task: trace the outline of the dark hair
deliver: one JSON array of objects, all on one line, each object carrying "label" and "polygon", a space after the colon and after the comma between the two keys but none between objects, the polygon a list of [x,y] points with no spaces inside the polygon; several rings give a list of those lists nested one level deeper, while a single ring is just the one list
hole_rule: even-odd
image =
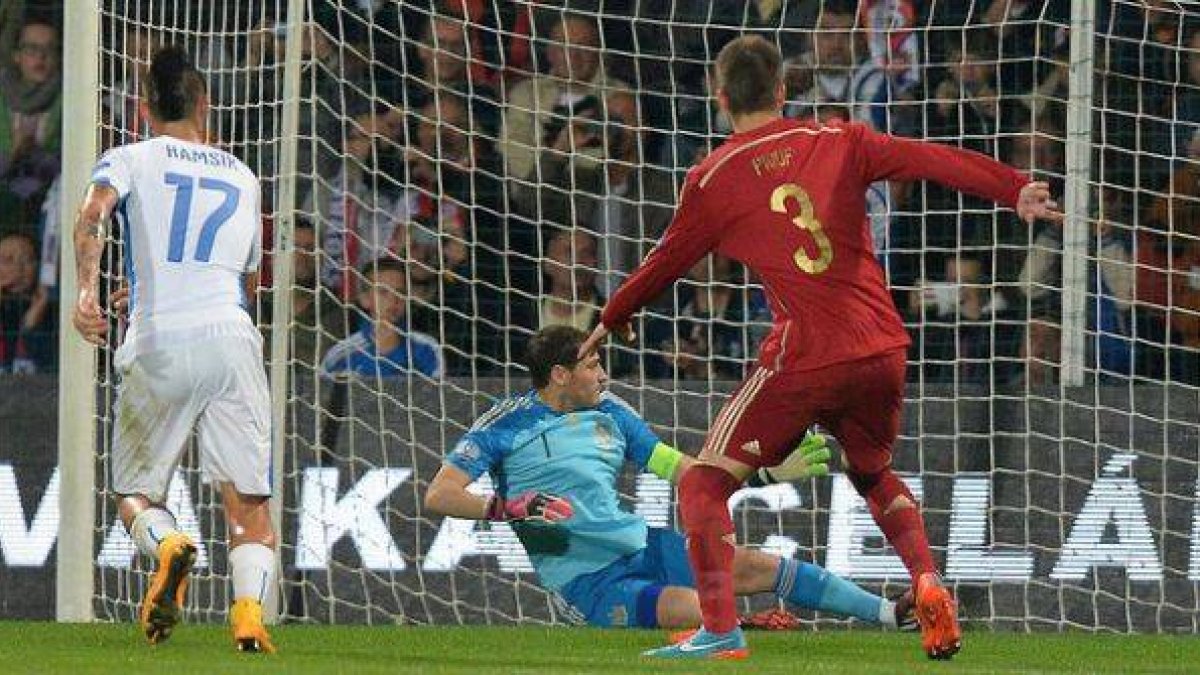
[{"label": "dark hair", "polygon": [[579,361],[578,354],[579,346],[588,338],[585,333],[571,326],[562,325],[546,326],[537,331],[530,339],[526,346],[524,360],[529,372],[533,386],[539,389],[545,387],[550,382],[550,374],[554,366],[574,367]]},{"label": "dark hair", "polygon": [[718,55],[716,63],[718,87],[725,92],[728,102],[728,113],[735,115],[771,110],[775,108],[775,91],[782,82],[782,57],[779,49],[761,36],[753,35],[736,38],[726,45]]},{"label": "dark hair", "polygon": [[35,256],[37,255],[39,246],[38,243],[32,235],[22,231],[11,231],[11,232],[0,234],[0,243],[12,239],[25,240],[34,251]]},{"label": "dark hair", "polygon": [[406,287],[408,282],[407,273],[407,267],[404,262],[390,255],[386,254],[367,263],[362,269],[363,275],[373,283],[377,281],[379,274],[390,271],[399,273],[404,278]]},{"label": "dark hair", "polygon": [[207,86],[202,76],[192,63],[186,51],[181,47],[174,45],[167,45],[156,51],[152,58],[144,85],[146,99],[153,117],[164,122],[184,120],[192,116],[200,99],[207,91]]},{"label": "dark hair", "polygon": [[315,232],[315,227],[313,221],[305,215],[297,214],[294,219],[293,224],[293,231],[302,229]]}]

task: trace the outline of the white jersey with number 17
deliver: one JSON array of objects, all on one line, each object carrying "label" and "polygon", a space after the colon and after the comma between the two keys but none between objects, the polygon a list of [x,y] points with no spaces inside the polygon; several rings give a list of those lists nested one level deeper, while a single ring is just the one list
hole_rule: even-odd
[{"label": "white jersey with number 17", "polygon": [[211,334],[213,326],[234,324],[251,325],[245,309],[244,275],[257,270],[261,257],[261,197],[258,179],[245,164],[224,150],[167,136],[162,136],[109,150],[96,164],[90,182],[113,188],[119,197],[115,213],[124,243],[125,275],[130,288],[130,328],[125,343],[149,342],[142,347],[152,348],[170,333],[173,337],[181,332],[197,335]]}]

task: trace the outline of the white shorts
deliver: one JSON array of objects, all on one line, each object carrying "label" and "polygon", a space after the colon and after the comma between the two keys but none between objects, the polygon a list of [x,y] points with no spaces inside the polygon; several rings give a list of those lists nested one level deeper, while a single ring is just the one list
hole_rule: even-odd
[{"label": "white shorts", "polygon": [[165,502],[168,485],[193,430],[198,432],[201,469],[211,481],[232,483],[240,494],[269,497],[271,491],[270,468],[270,395],[262,359],[262,342],[256,330],[211,336],[203,340],[163,346],[153,351],[119,350],[114,361],[121,378],[117,393],[112,457],[113,491],[123,495],[139,494],[156,503]]}]

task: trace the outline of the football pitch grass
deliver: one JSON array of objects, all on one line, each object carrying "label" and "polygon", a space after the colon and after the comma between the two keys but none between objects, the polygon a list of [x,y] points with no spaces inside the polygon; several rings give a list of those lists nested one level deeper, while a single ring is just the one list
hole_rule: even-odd
[{"label": "football pitch grass", "polygon": [[967,631],[962,653],[951,662],[931,662],[920,652],[918,634],[836,630],[749,633],[752,655],[744,662],[667,662],[639,657],[640,651],[664,643],[665,632],[528,627],[415,627],[283,626],[272,631],[280,654],[236,654],[224,626],[182,624],[168,642],[150,648],[131,624],[64,625],[42,622],[4,622],[0,624],[0,673],[167,673],[174,675],[186,673],[525,673],[545,675],[552,673],[887,673],[1194,673],[1200,671],[1200,639],[1193,636],[1136,636],[1082,633],[1046,633],[1028,634]]}]

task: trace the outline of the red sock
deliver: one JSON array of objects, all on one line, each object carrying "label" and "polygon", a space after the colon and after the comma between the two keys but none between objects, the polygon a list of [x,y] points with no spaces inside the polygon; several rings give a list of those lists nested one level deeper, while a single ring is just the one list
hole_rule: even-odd
[{"label": "red sock", "polygon": [[695,576],[705,630],[719,634],[730,631],[738,626],[733,585],[734,528],[727,505],[728,499],[740,486],[739,481],[725,470],[709,465],[697,464],[686,471],[679,484],[680,510],[687,537],[688,556]]},{"label": "red sock", "polygon": [[[864,495],[875,521],[889,542],[897,552],[911,575],[914,588],[919,575],[928,572],[937,572],[932,556],[918,503],[906,485],[889,468],[878,474],[878,480]],[[891,513],[884,513],[898,496],[905,496],[914,507],[894,509]]]}]

